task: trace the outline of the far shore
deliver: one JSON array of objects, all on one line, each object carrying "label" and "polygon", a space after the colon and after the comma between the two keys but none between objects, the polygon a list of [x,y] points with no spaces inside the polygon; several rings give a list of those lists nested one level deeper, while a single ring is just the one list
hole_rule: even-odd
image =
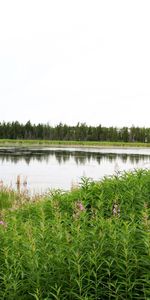
[{"label": "far shore", "polygon": [[114,142],[104,141],[106,142],[100,141],[74,141],[50,140],[26,140],[4,139],[0,139],[0,147],[48,147],[82,147],[101,148],[146,148],[150,148],[150,143],[126,142]]}]

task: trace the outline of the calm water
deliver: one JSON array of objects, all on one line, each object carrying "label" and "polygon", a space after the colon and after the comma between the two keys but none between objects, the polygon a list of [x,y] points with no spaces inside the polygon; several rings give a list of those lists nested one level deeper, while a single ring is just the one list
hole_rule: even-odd
[{"label": "calm water", "polygon": [[[21,189],[27,188],[32,193],[41,193],[52,188],[60,188],[66,190],[71,188],[71,186],[80,182],[83,176],[89,177],[98,180],[106,175],[111,175],[118,171],[128,170],[132,170],[136,168],[150,168],[150,149],[119,149],[76,148],[25,148],[21,149],[17,148],[7,148],[7,149],[0,147],[0,181],[2,180],[4,184],[17,189],[16,184],[17,176],[20,175],[21,181]],[[23,186],[23,182],[27,180],[27,186]]]}]

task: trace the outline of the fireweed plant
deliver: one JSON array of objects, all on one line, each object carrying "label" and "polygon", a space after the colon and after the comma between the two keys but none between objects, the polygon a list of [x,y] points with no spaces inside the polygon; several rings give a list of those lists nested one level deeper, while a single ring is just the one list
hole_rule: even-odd
[{"label": "fireweed plant", "polygon": [[9,300],[28,300],[32,299],[41,300],[55,299],[59,300],[64,299],[73,300],[78,299],[82,300],[111,299],[125,300],[134,299],[150,299],[150,170],[139,170],[131,173],[116,174],[112,177],[107,177],[99,182],[94,182],[84,177],[79,187],[69,192],[54,191],[42,197],[29,199],[8,189],[1,189],[0,196],[0,299]]}]

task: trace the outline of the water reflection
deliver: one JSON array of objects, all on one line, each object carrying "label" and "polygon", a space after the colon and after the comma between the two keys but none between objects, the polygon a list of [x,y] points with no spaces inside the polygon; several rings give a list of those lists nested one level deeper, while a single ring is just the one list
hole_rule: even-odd
[{"label": "water reflection", "polygon": [[117,153],[95,152],[83,151],[53,150],[32,150],[26,151],[28,150],[15,151],[11,149],[5,150],[5,151],[0,149],[0,159],[1,163],[6,162],[10,162],[16,164],[22,161],[24,161],[28,166],[31,162],[35,161],[40,162],[44,162],[48,163],[49,162],[51,158],[55,158],[58,164],[60,165],[65,163],[68,162],[73,159],[77,166],[78,165],[87,165],[85,164],[92,162],[90,161],[95,161],[100,165],[102,161],[107,161],[111,163],[115,162],[119,159],[120,160],[124,163],[129,162],[132,164],[137,164],[140,162],[149,162],[150,160],[150,155],[127,153]]},{"label": "water reflection", "polygon": [[73,183],[78,184],[83,176],[89,177],[98,180],[108,175],[112,175],[117,171],[132,170],[136,168],[150,167],[150,151],[147,149],[114,149],[68,148],[38,148],[34,149],[28,148],[29,149],[10,148],[5,149],[0,146],[0,181],[2,180],[5,185],[10,186],[16,189],[27,190],[31,193],[40,193],[52,188],[70,189]]}]

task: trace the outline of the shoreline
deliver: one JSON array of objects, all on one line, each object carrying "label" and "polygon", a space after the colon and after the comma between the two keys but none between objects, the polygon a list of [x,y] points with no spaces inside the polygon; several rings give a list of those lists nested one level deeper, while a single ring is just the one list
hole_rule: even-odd
[{"label": "shoreline", "polygon": [[136,148],[140,149],[141,148],[150,148],[150,143],[126,142],[113,142],[85,141],[66,141],[46,140],[16,140],[4,139],[0,139],[0,147],[6,147],[4,148],[11,147],[21,147],[19,148],[28,147],[53,147],[51,148],[57,147],[61,148],[64,147],[68,148],[71,147],[77,148],[75,147],[87,148],[85,147],[102,149],[111,148]]}]

